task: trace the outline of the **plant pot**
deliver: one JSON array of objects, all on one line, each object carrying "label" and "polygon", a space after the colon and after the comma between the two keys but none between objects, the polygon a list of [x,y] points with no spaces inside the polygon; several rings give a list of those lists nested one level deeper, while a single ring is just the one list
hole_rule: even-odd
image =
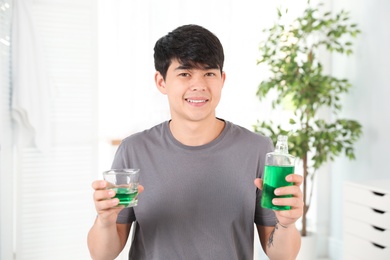
[{"label": "plant pot", "polygon": [[296,259],[299,260],[313,260],[317,259],[317,237],[316,233],[311,233],[309,232],[306,237],[301,237],[301,246],[300,251]]}]

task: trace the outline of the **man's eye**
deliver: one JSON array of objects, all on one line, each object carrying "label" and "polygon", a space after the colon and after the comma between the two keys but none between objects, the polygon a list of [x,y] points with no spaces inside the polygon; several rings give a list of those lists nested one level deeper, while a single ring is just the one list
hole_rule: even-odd
[{"label": "man's eye", "polygon": [[179,76],[186,77],[190,76],[190,74],[188,73],[180,73]]},{"label": "man's eye", "polygon": [[217,75],[216,74],[212,72],[209,72],[204,75],[210,77]]}]

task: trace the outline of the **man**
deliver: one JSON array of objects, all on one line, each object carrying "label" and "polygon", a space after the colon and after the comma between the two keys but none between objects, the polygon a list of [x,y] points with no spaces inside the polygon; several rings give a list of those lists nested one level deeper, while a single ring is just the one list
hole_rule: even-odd
[{"label": "man", "polygon": [[88,235],[88,246],[93,259],[113,259],[124,249],[133,222],[135,226],[135,233],[129,254],[129,259],[253,259],[254,222],[256,223],[262,247],[271,259],[295,259],[300,247],[300,236],[295,225],[303,210],[302,194],[299,187],[302,181],[301,175],[292,174],[286,178],[293,186],[280,188],[275,191],[277,195],[292,194],[292,198],[277,198],[273,203],[277,205],[289,205],[293,209],[286,211],[274,211],[261,208],[260,203],[263,171],[265,154],[273,150],[273,145],[270,139],[217,117],[215,111],[219,102],[226,75],[223,69],[224,55],[222,45],[216,36],[204,28],[196,25],[185,25],[176,29],[157,41],[154,49],[155,69],[155,83],[161,93],[167,96],[170,107],[171,119],[145,131],[133,135],[123,140],[116,154],[112,168],[140,168],[140,190],[146,189],[139,196],[138,206],[124,209],[115,207],[118,203],[118,199],[112,199],[114,192],[106,189],[107,184],[103,181],[93,181],[95,205],[98,215]]}]

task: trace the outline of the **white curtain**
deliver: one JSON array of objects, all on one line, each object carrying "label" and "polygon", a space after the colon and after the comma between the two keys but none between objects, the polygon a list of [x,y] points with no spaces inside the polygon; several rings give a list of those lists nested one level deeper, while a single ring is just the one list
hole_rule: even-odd
[{"label": "white curtain", "polygon": [[46,64],[45,65],[44,47],[41,39],[39,30],[37,30],[33,13],[33,0],[14,0],[13,7],[12,32],[12,71],[12,114],[16,124],[17,133],[16,136],[17,141],[21,147],[32,146],[37,148],[43,152],[48,151],[51,145],[51,129],[50,125],[51,95]]}]

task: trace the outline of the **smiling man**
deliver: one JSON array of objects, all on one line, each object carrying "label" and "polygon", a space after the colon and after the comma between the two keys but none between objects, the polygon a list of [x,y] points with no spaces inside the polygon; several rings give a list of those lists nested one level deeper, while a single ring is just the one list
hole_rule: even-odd
[{"label": "smiling man", "polygon": [[176,139],[180,142],[187,145],[203,145],[213,140],[221,133],[224,126],[224,122],[215,118],[215,110],[220,100],[221,93],[225,78],[225,73],[221,71],[219,67],[211,68],[207,66],[203,67],[200,65],[184,65],[176,58],[172,60],[165,77],[158,70],[155,75],[156,84],[161,93],[166,94],[170,103],[171,120],[169,124],[170,129]]},{"label": "smiling man", "polygon": [[128,239],[131,226],[134,225],[135,231],[128,259],[253,259],[254,222],[256,224],[262,246],[270,259],[295,259],[300,247],[300,236],[295,225],[303,210],[302,194],[299,187],[302,181],[301,175],[292,174],[287,177],[289,182],[294,182],[295,186],[283,187],[276,190],[277,195],[292,194],[292,198],[277,199],[274,204],[292,206],[290,211],[272,211],[260,207],[262,180],[265,154],[273,150],[273,145],[270,139],[227,121],[216,117],[216,108],[220,100],[226,75],[223,70],[224,56],[222,45],[216,36],[206,29],[196,25],[185,25],[176,29],[157,41],[154,50],[155,72],[155,82],[158,90],[168,97],[171,119],[152,128],[128,137],[123,140],[117,151],[112,168],[141,168],[140,182],[143,192],[139,196],[138,206],[131,208],[117,208],[118,200],[113,198],[115,194],[106,189],[107,183],[100,180],[93,182],[95,207],[98,215],[88,235],[88,246],[93,259],[114,259],[123,249]]}]

